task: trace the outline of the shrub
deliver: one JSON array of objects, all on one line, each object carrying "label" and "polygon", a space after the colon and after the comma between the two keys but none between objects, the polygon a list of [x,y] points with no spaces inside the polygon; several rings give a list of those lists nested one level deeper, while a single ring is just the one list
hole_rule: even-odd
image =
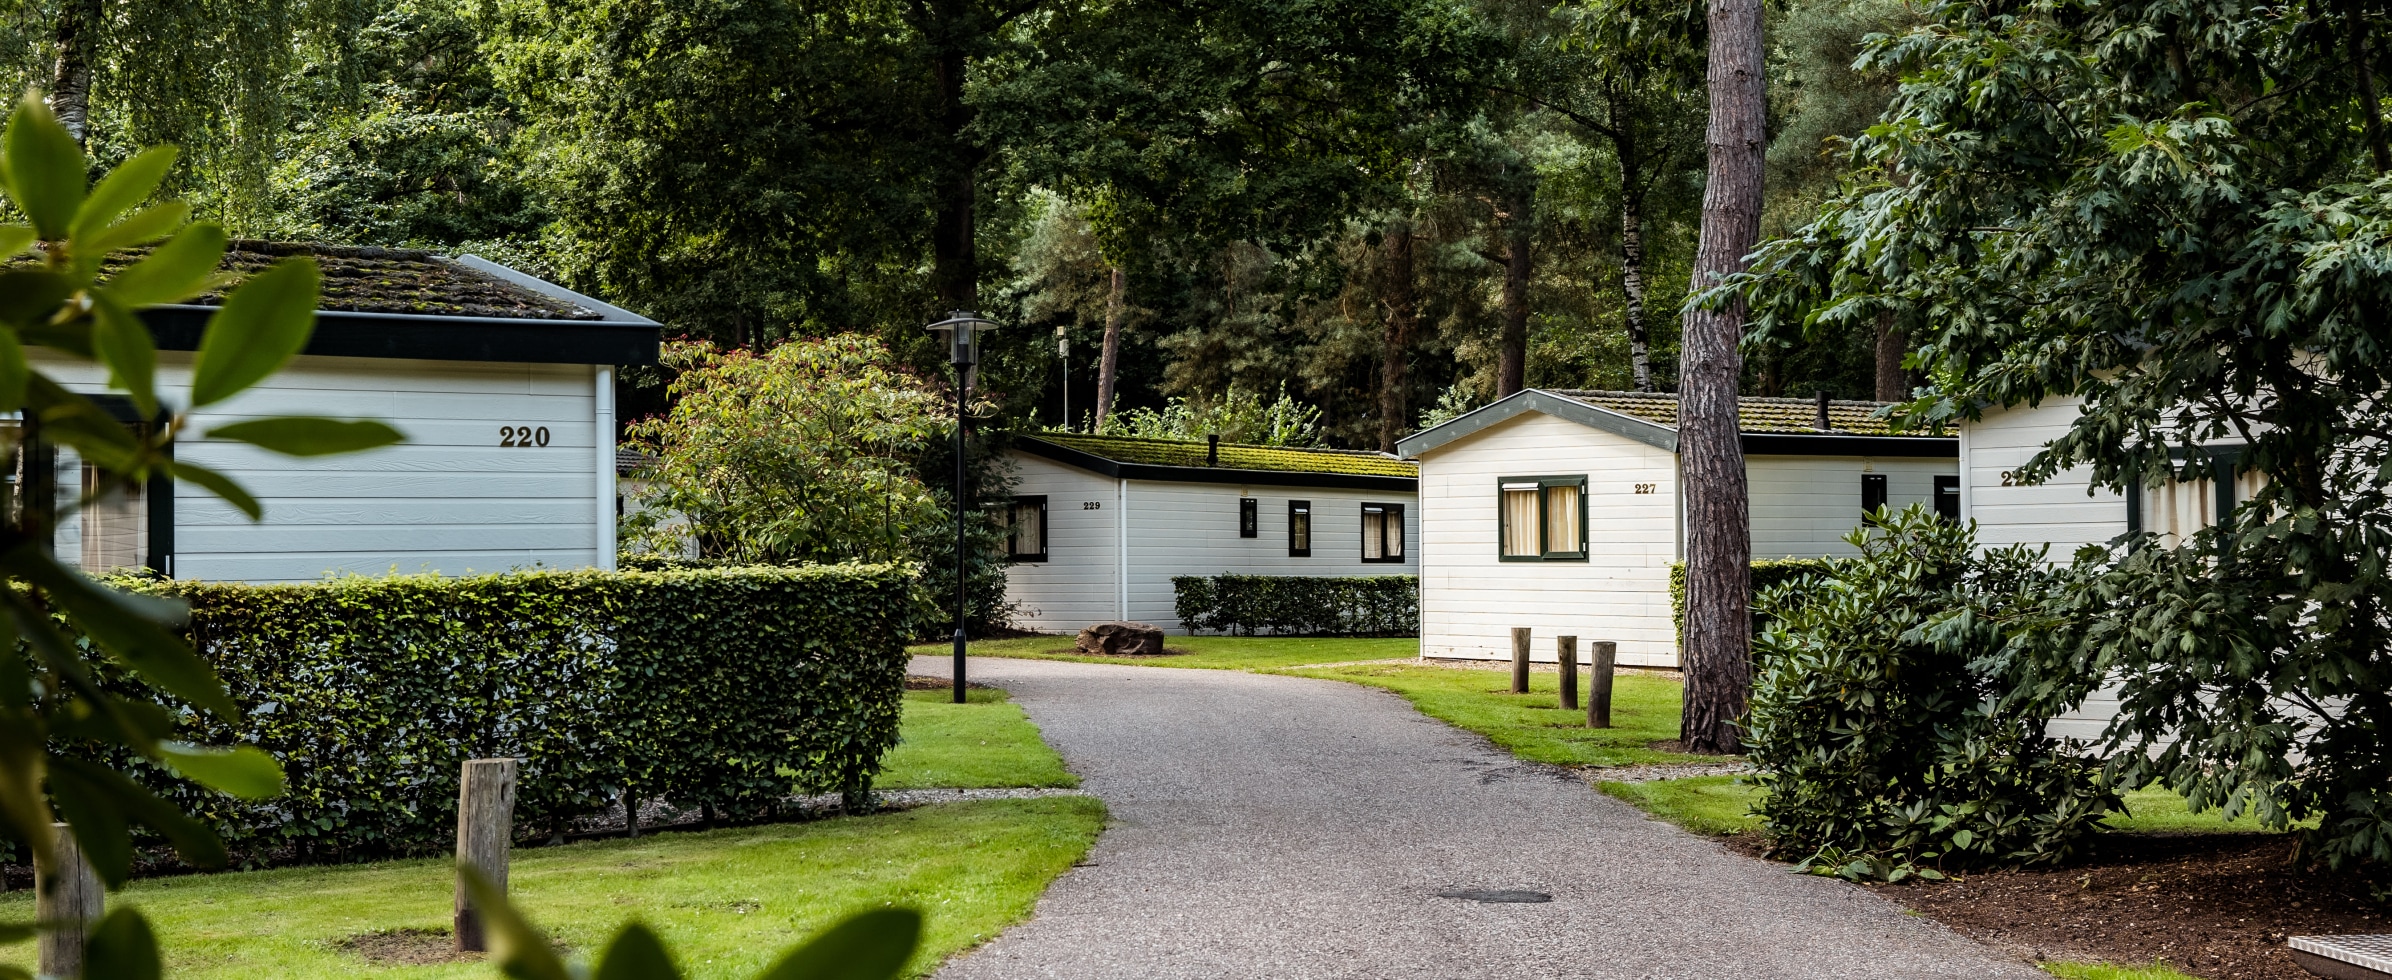
[{"label": "shrub", "polygon": [[900,629],[911,572],[882,565],[627,572],[529,572],[466,578],[408,576],[266,586],[129,579],[123,587],[190,603],[190,639],[223,678],[241,712],[236,725],[185,714],[197,738],[258,744],[281,761],[291,789],[282,798],[250,803],[212,794],[137,763],[139,781],[217,828],[237,854],[251,863],[279,856],[355,857],[435,852],[452,844],[460,760],[507,755],[524,759],[516,812],[519,827],[538,833],[608,807],[628,793],[734,817],[762,815],[790,792],[861,791],[896,738],[905,662]]},{"label": "shrub", "polygon": [[1402,636],[1418,634],[1418,581],[1416,576],[1331,577],[1222,575],[1174,577],[1175,612],[1191,633],[1208,630],[1246,635],[1256,633],[1356,636]]},{"label": "shrub", "polygon": [[[1752,589],[1756,596],[1771,588],[1796,582],[1806,577],[1827,572],[1831,567],[1829,559],[1790,558],[1753,560],[1751,569]],[[1685,597],[1685,565],[1681,562],[1672,564],[1670,574],[1670,591],[1673,610],[1673,626],[1682,633]],[[1766,617],[1756,608],[1754,618],[1756,634],[1767,625]]]},{"label": "shrub", "polygon": [[1915,862],[1952,866],[2063,860],[2119,801],[2098,760],[2079,756],[2074,745],[2047,736],[2048,721],[2067,705],[2045,696],[2015,665],[2013,636],[2004,625],[2046,595],[2057,580],[2035,551],[2014,547],[1975,557],[1972,531],[1913,507],[1848,537],[1862,551],[1858,558],[1832,560],[1821,577],[1777,586],[1762,594],[1756,607],[1775,620],[1755,642],[1758,669],[1745,736],[1764,794],[1755,809],[1778,850],[1810,855],[1806,867],[1853,877],[1902,877]]}]

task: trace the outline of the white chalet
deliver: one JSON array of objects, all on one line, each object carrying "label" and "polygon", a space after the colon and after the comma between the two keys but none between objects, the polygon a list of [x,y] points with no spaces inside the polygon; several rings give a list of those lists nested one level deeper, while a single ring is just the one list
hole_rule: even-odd
[{"label": "white chalet", "polygon": [[[1551,661],[1557,635],[1617,642],[1620,664],[1675,667],[1679,658],[1669,585],[1671,566],[1683,560],[1685,536],[1675,394],[1529,389],[1402,440],[1398,453],[1420,463],[1421,654],[1430,658],[1509,659],[1512,627],[1534,630],[1533,656]],[[1873,507],[1928,502],[1949,517],[1961,513],[1960,478],[1955,437],[1896,434],[1876,414],[1881,402],[1743,398],[1740,417],[1749,484],[1752,551],[1758,559],[1852,554],[1843,538]]]},{"label": "white chalet", "polygon": [[1382,453],[1042,432],[1018,436],[1007,454],[1015,484],[1009,515],[1007,599],[1018,607],[1017,625],[1044,632],[1073,632],[1098,621],[1133,620],[1178,630],[1173,577],[1190,575],[1367,576],[1417,574],[1416,467]]},{"label": "white chalet", "polygon": [[[258,582],[309,581],[334,573],[496,572],[533,566],[614,568],[616,549],[614,374],[617,366],[657,362],[660,327],[646,318],[472,256],[449,258],[422,251],[243,241],[228,251],[224,270],[238,278],[294,253],[315,255],[325,275],[313,339],[287,367],[252,390],[195,412],[175,458],[215,469],[239,482],[264,505],[260,523],[196,486],[158,478],[139,492],[61,508],[55,544],[59,557],[90,572],[146,568],[174,578]],[[297,459],[203,436],[210,427],[247,418],[298,414],[381,419],[405,434],[405,444],[349,455]],[[184,403],[194,351],[216,298],[142,312],[159,348],[158,389],[170,407]],[[70,388],[87,393],[129,426],[150,426],[124,397],[107,394],[105,369],[34,349],[35,364]],[[36,444],[29,458],[55,475],[30,486],[26,499],[71,503],[83,497],[90,469],[65,450]]]}]

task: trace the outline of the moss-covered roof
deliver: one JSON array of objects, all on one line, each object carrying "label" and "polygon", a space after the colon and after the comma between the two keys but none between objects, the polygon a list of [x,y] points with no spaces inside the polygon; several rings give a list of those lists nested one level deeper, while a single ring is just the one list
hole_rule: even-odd
[{"label": "moss-covered roof", "polygon": [[[600,313],[499,279],[426,250],[246,240],[233,240],[220,267],[239,281],[291,255],[313,255],[323,274],[320,310],[514,319],[590,321],[604,319]],[[219,291],[190,301],[198,305],[217,305],[223,298]],[[110,261],[109,267],[137,260],[142,253],[132,250]],[[114,269],[104,266],[103,276]]]},{"label": "moss-covered roof", "polygon": [[[1880,411],[1893,403],[1855,400],[1829,400],[1827,409],[1829,429],[1818,428],[1818,404],[1814,399],[1743,397],[1739,399],[1740,428],[1745,432],[1818,434],[1823,431],[1854,435],[1923,435],[1932,433],[1898,431]],[[1674,428],[1678,421],[1678,395],[1665,393],[1587,390],[1557,390],[1552,393]]]},{"label": "moss-covered roof", "polygon": [[1045,432],[1023,436],[1119,463],[1163,466],[1255,470],[1266,471],[1417,478],[1417,465],[1387,454],[1365,451],[1254,446],[1222,442],[1217,464],[1208,463],[1209,444],[1205,441],[1157,439]]}]

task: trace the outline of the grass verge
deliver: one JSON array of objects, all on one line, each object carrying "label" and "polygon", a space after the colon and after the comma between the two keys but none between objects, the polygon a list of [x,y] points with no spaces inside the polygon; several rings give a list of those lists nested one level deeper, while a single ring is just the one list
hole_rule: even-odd
[{"label": "grass verge", "polygon": [[1511,694],[1509,671],[1403,664],[1364,664],[1360,665],[1282,671],[1289,674],[1338,680],[1384,688],[1405,697],[1422,713],[1484,736],[1524,760],[1560,765],[1591,766],[1719,760],[1650,749],[1648,744],[1677,738],[1682,688],[1673,678],[1627,673],[1615,678],[1611,729],[1586,728],[1584,711],[1558,708],[1558,673],[1532,672],[1529,694]]},{"label": "grass verge", "polygon": [[[536,923],[579,955],[590,955],[622,923],[637,917],[657,929],[694,978],[746,978],[757,974],[782,951],[847,914],[888,904],[921,908],[927,919],[924,945],[909,968],[916,976],[1028,915],[1046,884],[1081,858],[1100,832],[1106,812],[1093,798],[1066,797],[948,804],[880,815],[586,843],[517,851],[510,871],[512,896]],[[109,900],[142,908],[167,952],[166,974],[187,980],[346,977],[393,978],[489,978],[492,968],[480,962],[382,967],[338,947],[343,940],[366,933],[447,928],[451,912],[453,869],[443,858],[370,864],[186,876],[138,881]],[[33,918],[29,893],[0,896],[0,916],[11,922]],[[0,962],[31,970],[32,945],[9,946]]]},{"label": "grass verge", "polygon": [[[1206,669],[1257,670],[1316,664],[1417,657],[1419,649],[1418,639],[1408,637],[1384,638],[1260,637],[1212,636],[1166,636],[1166,650],[1186,651],[1151,657],[1098,657],[1077,653],[1071,636],[1042,635],[971,642],[967,648],[968,655],[981,656]],[[951,656],[952,645],[935,643],[914,646],[908,651],[918,656]]]},{"label": "grass verge", "polygon": [[2139,967],[2113,964],[2051,961],[2037,964],[2046,971],[2065,980],[2199,980],[2161,964]]},{"label": "grass verge", "polygon": [[1038,729],[1001,689],[969,688],[965,705],[952,704],[949,690],[906,691],[899,744],[884,757],[882,770],[873,783],[879,789],[1030,787],[1076,787],[1079,781],[1065,770],[1062,758],[1042,741]]},{"label": "grass verge", "polygon": [[[1606,794],[1629,802],[1658,818],[1697,833],[1727,835],[1759,828],[1759,818],[1749,813],[1749,806],[1759,798],[1760,788],[1731,776],[1711,776],[1639,783],[1601,782],[1597,787]],[[2229,823],[2218,810],[2192,814],[2182,796],[2163,788],[2144,788],[2125,795],[2126,812],[2108,817],[2103,824],[2111,831],[2125,833],[2267,833],[2254,817],[2247,815]]]}]

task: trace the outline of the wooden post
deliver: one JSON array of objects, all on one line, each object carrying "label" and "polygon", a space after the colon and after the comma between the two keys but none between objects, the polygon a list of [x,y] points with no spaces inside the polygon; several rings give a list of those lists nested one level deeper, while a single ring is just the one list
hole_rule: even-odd
[{"label": "wooden post", "polygon": [[[473,759],[463,763],[458,813],[456,858],[460,866],[473,868],[500,896],[507,893],[509,855],[518,773],[517,759]],[[488,948],[482,916],[473,906],[460,874],[454,901],[454,940],[459,952],[485,952]]]},{"label": "wooden post", "polygon": [[1557,640],[1557,659],[1559,675],[1560,700],[1559,707],[1564,710],[1576,710],[1579,706],[1577,660],[1576,654],[1577,640],[1576,636],[1559,636]]},{"label": "wooden post", "polygon": [[54,823],[55,849],[49,857],[34,850],[37,900],[36,917],[39,922],[50,927],[40,934],[38,946],[38,970],[43,977],[76,978],[83,973],[85,945],[89,929],[103,916],[105,893],[101,882],[84,857],[67,824]]},{"label": "wooden post", "polygon": [[1594,641],[1590,645],[1589,695],[1587,705],[1589,728],[1611,728],[1611,707],[1616,648],[1615,641]]},{"label": "wooden post", "polygon": [[1529,691],[1531,630],[1527,628],[1512,628],[1513,652],[1513,672],[1511,694],[1525,694]]}]

